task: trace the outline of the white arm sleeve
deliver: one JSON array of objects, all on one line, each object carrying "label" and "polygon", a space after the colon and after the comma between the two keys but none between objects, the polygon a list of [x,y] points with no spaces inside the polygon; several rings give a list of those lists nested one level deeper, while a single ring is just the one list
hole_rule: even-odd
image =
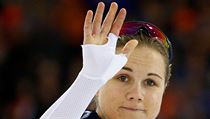
[{"label": "white arm sleeve", "polygon": [[69,89],[41,116],[41,119],[80,119],[85,110],[99,89],[110,79],[126,64],[127,60],[126,56],[123,54],[115,55],[116,45],[118,37],[111,33],[110,33],[108,37],[108,41],[106,44],[102,45],[98,45],[90,44],[82,45],[83,53],[83,67],[76,79]]}]

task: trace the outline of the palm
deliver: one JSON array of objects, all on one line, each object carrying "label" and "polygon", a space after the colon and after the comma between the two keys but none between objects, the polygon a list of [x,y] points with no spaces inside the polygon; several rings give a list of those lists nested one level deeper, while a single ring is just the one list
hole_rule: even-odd
[{"label": "palm", "polygon": [[[105,6],[103,2],[100,2],[97,7],[97,9],[94,18],[93,17],[93,12],[90,10],[88,11],[85,19],[84,28],[84,40],[83,44],[92,44],[101,45],[106,43],[107,41],[107,37],[108,33],[112,33],[118,36],[121,28],[125,19],[126,15],[126,10],[123,8],[121,9],[117,15],[117,17],[116,14],[117,12],[118,6],[116,2],[112,3],[107,14],[105,18],[102,23],[102,20]],[[136,47],[137,43],[136,41],[129,41],[122,50],[123,53],[127,54],[128,57],[131,52],[132,52],[135,47]],[[116,16],[116,18],[114,17]]]}]

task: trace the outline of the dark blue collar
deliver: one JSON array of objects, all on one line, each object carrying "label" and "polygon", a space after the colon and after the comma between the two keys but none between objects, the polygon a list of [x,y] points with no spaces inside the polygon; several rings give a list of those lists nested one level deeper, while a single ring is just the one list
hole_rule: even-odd
[{"label": "dark blue collar", "polygon": [[81,119],[101,119],[95,111],[85,111],[82,116]]}]

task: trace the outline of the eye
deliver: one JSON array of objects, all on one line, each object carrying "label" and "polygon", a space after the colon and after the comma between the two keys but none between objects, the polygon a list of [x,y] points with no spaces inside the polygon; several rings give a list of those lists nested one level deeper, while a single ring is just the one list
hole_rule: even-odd
[{"label": "eye", "polygon": [[127,82],[129,80],[128,76],[124,75],[122,75],[117,78],[118,79],[123,82]]},{"label": "eye", "polygon": [[153,87],[151,86],[156,86],[156,82],[151,79],[146,79],[145,81],[145,85],[148,86]]}]

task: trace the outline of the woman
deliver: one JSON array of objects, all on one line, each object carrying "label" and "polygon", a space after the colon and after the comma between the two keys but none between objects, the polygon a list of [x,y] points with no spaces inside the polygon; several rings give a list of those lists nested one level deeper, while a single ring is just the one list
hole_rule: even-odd
[{"label": "woman", "polygon": [[[152,119],[156,118],[160,110],[162,99],[162,97],[170,77],[170,60],[172,55],[170,43],[167,38],[158,28],[151,24],[143,22],[127,22],[123,25],[126,14],[126,10],[124,8],[120,10],[116,18],[115,17],[118,8],[116,3],[112,3],[106,17],[102,24],[102,19],[105,5],[101,2],[98,5],[94,18],[93,17],[93,11],[88,11],[85,19],[84,28],[84,45],[82,45],[83,53],[83,67],[77,78],[70,88],[47,110],[41,118],[45,118],[80,119],[78,118],[87,119]],[[96,110],[91,112],[84,112],[94,96],[95,96]],[[121,38],[118,37],[119,34]]]}]

